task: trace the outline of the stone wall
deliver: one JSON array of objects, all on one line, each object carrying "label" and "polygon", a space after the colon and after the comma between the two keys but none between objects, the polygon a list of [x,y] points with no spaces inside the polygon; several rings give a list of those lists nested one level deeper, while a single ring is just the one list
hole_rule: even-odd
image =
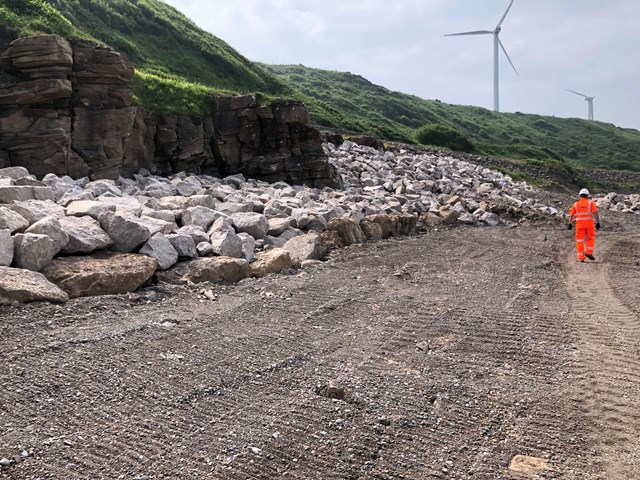
[{"label": "stone wall", "polygon": [[219,177],[241,173],[249,177],[272,182],[283,180],[291,184],[306,184],[314,187],[339,186],[339,176],[324,154],[319,131],[310,125],[308,111],[301,102],[282,101],[259,107],[254,96],[216,97],[213,116],[157,115],[132,104],[134,68],[118,53],[90,42],[70,41],[56,35],[43,35],[17,39],[0,56],[0,68],[11,76],[12,83],[0,85],[0,168],[21,165],[40,178],[49,173],[77,178],[88,176],[93,179],[129,177],[143,168],[163,176],[177,172],[206,173]]}]

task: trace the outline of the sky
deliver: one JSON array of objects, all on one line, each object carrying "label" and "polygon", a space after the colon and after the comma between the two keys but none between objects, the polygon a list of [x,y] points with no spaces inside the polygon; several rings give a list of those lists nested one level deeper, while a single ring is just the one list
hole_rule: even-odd
[{"label": "sky", "polygon": [[[493,108],[493,35],[444,37],[452,33],[494,29],[510,4],[508,0],[165,0],[203,29],[223,40],[250,60],[273,64],[300,64],[310,67],[356,74],[388,89],[448,103]],[[594,97],[594,119],[640,131],[640,0],[515,0],[502,26],[500,38],[518,72],[514,72],[504,54],[500,51],[500,110],[563,117],[588,118],[588,104],[584,98],[567,91],[572,90]]]}]

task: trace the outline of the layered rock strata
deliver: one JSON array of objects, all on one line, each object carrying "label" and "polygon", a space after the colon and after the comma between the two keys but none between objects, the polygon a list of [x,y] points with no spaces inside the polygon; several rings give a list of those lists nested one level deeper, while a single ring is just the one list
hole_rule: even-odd
[{"label": "layered rock strata", "polygon": [[279,101],[269,105],[258,105],[254,96],[234,97],[220,96],[212,100],[214,114],[206,117],[181,115],[156,115],[132,104],[134,68],[120,54],[93,43],[66,40],[56,34],[17,38],[0,57],[0,66],[13,77],[13,83],[0,85],[0,167],[23,166],[39,179],[49,173],[76,178],[87,176],[93,179],[128,177],[143,168],[159,175],[168,175],[182,171],[209,174],[222,177],[239,173],[269,182],[282,181],[319,187],[338,186],[339,177],[325,156],[319,131],[310,125],[308,111],[302,103],[294,101]]}]

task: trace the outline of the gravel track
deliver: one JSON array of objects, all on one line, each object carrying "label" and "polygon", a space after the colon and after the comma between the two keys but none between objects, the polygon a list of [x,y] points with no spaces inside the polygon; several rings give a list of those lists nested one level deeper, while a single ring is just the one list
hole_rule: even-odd
[{"label": "gravel track", "polygon": [[[640,335],[640,232],[638,219],[632,217],[598,236],[596,263],[577,264],[570,232],[549,224],[511,228],[449,228],[405,239],[353,246],[336,252],[322,265],[287,275],[246,280],[235,286],[198,285],[194,287],[157,286],[129,295],[76,299],[64,305],[33,304],[0,311],[0,456],[13,462],[0,470],[2,479],[290,479],[520,479],[539,478],[620,480],[640,478]],[[514,455],[525,455],[548,461],[548,468],[533,475],[508,470]],[[200,293],[210,288],[217,297],[212,302]]]}]

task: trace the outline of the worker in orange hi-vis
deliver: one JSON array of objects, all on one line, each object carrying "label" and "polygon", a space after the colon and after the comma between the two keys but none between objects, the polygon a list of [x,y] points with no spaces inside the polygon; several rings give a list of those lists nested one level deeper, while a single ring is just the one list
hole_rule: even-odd
[{"label": "worker in orange hi-vis", "polygon": [[584,188],[579,191],[580,199],[571,206],[568,229],[570,230],[575,220],[575,230],[576,248],[579,262],[584,262],[587,257],[591,260],[596,260],[593,254],[595,243],[595,231],[600,229],[600,221],[596,203],[589,199],[589,193],[588,189]]}]

